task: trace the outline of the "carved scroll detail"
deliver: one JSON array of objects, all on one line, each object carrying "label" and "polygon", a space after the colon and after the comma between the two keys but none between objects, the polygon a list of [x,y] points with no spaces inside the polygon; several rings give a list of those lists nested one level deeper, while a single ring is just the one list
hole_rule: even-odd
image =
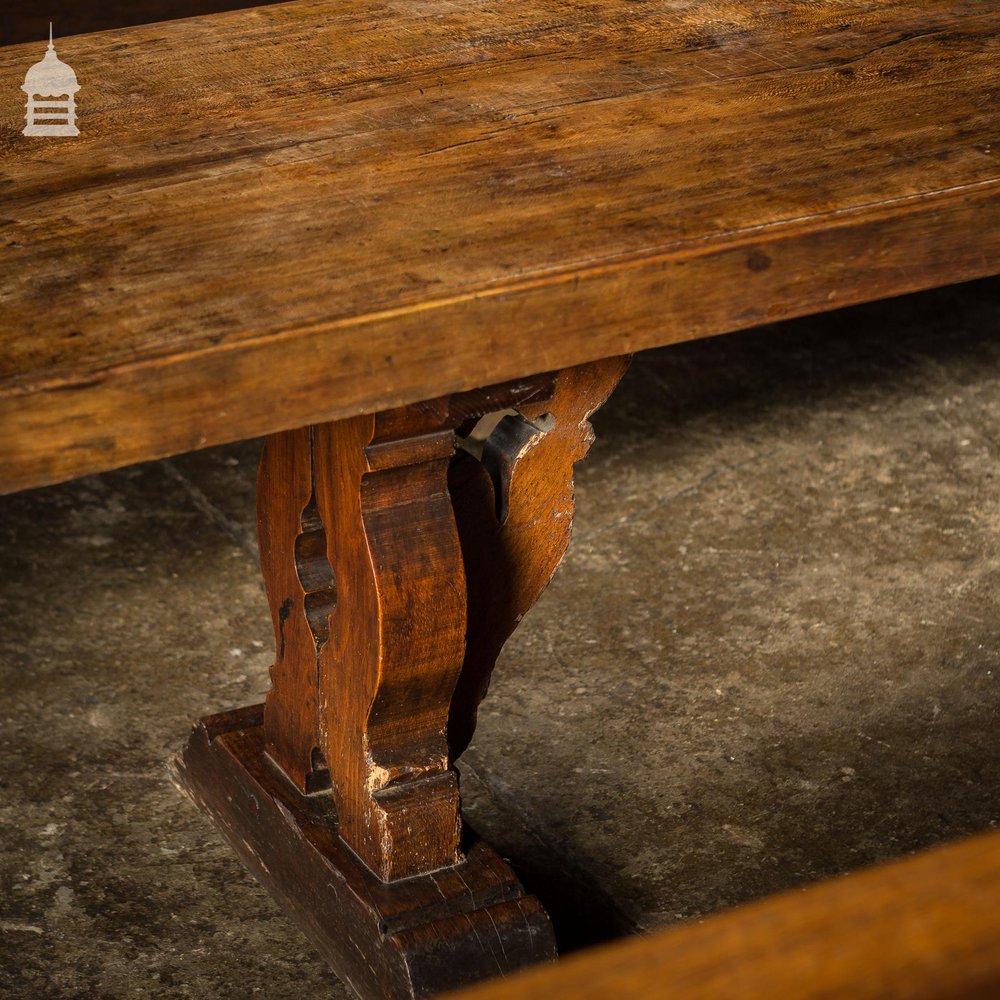
[{"label": "carved scroll detail", "polygon": [[[451,762],[471,737],[476,711],[501,646],[550,579],[569,542],[573,509],[572,464],[585,455],[593,438],[587,418],[612,391],[627,363],[619,358],[409,406],[275,435],[266,442],[258,481],[261,560],[278,646],[264,717],[265,751],[302,793],[317,791],[328,779],[341,837],[384,882],[402,879],[451,866],[461,859],[458,784]],[[469,430],[485,413],[517,409],[499,422],[484,444],[481,460],[455,453],[456,429]]]},{"label": "carved scroll detail", "polygon": [[319,724],[338,809],[341,835],[381,879],[393,880],[454,864],[460,855],[457,776],[448,767],[446,736],[448,705],[461,667],[465,627],[464,578],[446,478],[452,443],[451,428],[430,427],[418,415],[388,427],[372,416],[322,425],[315,428],[315,458],[324,475],[317,481],[317,505],[329,535],[329,558],[336,577],[338,600],[330,621],[330,639],[320,652]]},{"label": "carved scroll detail", "polygon": [[452,760],[464,751],[474,731],[478,706],[488,688],[490,676],[501,648],[550,581],[569,544],[575,507],[572,466],[586,455],[594,438],[588,418],[604,403],[625,372],[629,358],[615,358],[562,370],[557,374],[551,399],[519,405],[519,416],[504,416],[486,442],[481,463],[465,453],[458,453],[450,469],[449,483],[461,540],[468,595],[468,624],[465,660],[453,700],[449,723],[449,743]]}]

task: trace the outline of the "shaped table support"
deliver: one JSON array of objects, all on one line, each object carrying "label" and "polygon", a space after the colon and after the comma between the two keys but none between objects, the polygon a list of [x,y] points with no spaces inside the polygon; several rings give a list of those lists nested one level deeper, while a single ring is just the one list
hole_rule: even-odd
[{"label": "shaped table support", "polygon": [[262,568],[275,630],[276,653],[267,703],[202,720],[175,766],[176,781],[212,816],[242,859],[300,923],[340,976],[365,997],[419,997],[555,957],[552,928],[538,900],[526,894],[508,865],[461,823],[456,760],[471,739],[477,710],[501,647],[549,582],[569,543],[574,508],[573,469],[594,440],[588,418],[607,398],[627,367],[627,358],[613,358],[405,407],[271,435],[264,445],[258,481],[258,526]]}]

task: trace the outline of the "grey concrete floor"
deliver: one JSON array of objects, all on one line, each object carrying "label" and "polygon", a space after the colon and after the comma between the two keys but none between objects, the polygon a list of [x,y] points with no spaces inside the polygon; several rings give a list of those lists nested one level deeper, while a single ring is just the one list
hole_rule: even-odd
[{"label": "grey concrete floor", "polygon": [[[564,947],[668,924],[993,826],[1000,818],[998,715],[1000,538],[1000,283],[993,280],[645,354],[595,421],[599,441],[579,471],[576,539],[556,580],[506,649],[462,769],[466,816],[509,857],[556,917]],[[253,554],[254,443],[245,443],[4,498],[0,500],[0,991],[3,997],[343,997],[346,992],[166,776],[165,761],[183,744],[192,717],[261,699],[273,644]]]}]

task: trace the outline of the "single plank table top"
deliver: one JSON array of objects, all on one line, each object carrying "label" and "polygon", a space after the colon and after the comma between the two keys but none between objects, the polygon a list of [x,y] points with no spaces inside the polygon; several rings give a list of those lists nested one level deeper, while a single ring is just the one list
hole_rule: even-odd
[{"label": "single plank table top", "polygon": [[59,55],[79,76],[79,139],[23,138],[23,73],[44,54],[44,42],[0,47],[0,493],[241,438],[396,405],[635,350],[1000,272],[1000,10],[994,0],[925,0],[918,4],[846,0],[661,0],[576,2],[471,0],[297,1],[56,40]]}]

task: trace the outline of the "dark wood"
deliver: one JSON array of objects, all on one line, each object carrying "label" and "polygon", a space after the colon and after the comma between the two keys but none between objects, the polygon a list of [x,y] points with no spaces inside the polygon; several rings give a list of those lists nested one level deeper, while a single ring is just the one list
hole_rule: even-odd
[{"label": "dark wood", "polygon": [[[586,454],[593,436],[587,418],[611,394],[628,361],[618,358],[393,410],[271,435],[264,445],[258,481],[258,522],[261,562],[275,633],[276,655],[263,723],[267,752],[302,794],[331,785],[342,837],[381,880],[396,881],[460,862],[459,782],[451,763],[466,745],[474,727],[475,713],[502,645],[550,580],[569,543],[573,512],[573,464]],[[511,410],[487,438],[477,459],[457,449],[458,435],[468,438],[487,414]]]},{"label": "dark wood", "polygon": [[749,1000],[844,998],[855,1000],[992,1000],[1000,995],[1000,834],[995,832],[879,867],[778,896],[709,918],[562,960],[558,966],[529,972],[454,995],[463,1000]]},{"label": "dark wood", "polygon": [[[455,758],[473,733],[475,713],[502,645],[548,583],[570,540],[573,512],[573,468],[594,439],[587,417],[609,396],[629,361],[616,358],[378,413],[275,434],[265,442],[258,479],[258,524],[262,570],[274,624],[276,652],[267,704],[201,722],[177,768],[178,781],[215,820],[248,864],[309,931],[339,973],[369,996],[421,995],[553,956],[553,939],[546,915],[484,844],[462,831]],[[398,909],[410,937],[386,935],[387,912]],[[449,893],[443,914],[440,887],[467,885],[461,909]],[[331,871],[338,877],[335,890],[325,885]]]},{"label": "dark wood", "polygon": [[[79,140],[26,141],[19,135],[21,110],[12,99],[0,119],[0,489],[8,491],[242,437],[341,418],[649,347],[1000,271],[1000,177],[994,144],[1000,118],[1000,14],[993,0],[928,0],[917,5],[834,0],[820,4],[710,0],[575,4],[535,0],[517,6],[442,3],[377,6],[355,0],[297,1],[63,39],[59,51],[80,76]],[[0,78],[16,82],[42,52],[38,44],[0,48]]]},{"label": "dark wood", "polygon": [[312,470],[313,436],[310,428],[270,436],[264,443],[258,471],[257,492],[258,544],[261,571],[269,601],[275,637],[275,660],[270,670],[272,686],[265,711],[268,753],[278,762],[292,781],[303,791],[311,791],[315,775],[327,766],[320,758],[318,735],[318,653],[328,636],[328,616],[336,599],[335,582],[327,554],[326,533],[316,513]]},{"label": "dark wood", "polygon": [[[265,723],[269,750],[303,791],[308,773],[317,765],[329,769],[343,838],[387,882],[454,864],[459,860],[458,783],[448,764],[446,734],[448,707],[463,661],[466,615],[459,541],[447,488],[447,471],[454,441],[445,399],[436,404],[378,417],[363,416],[286,433],[268,441],[261,468],[260,550],[283,555],[298,580],[261,562],[276,624],[278,655]],[[293,484],[293,511],[302,515],[299,526],[287,523],[288,483]]]},{"label": "dark wood", "polygon": [[451,467],[450,486],[460,535],[468,597],[468,621],[464,663],[451,708],[448,731],[452,759],[458,757],[467,746],[475,726],[477,710],[502,647],[547,586],[569,545],[575,509],[573,466],[586,455],[594,436],[587,418],[604,403],[624,374],[629,358],[614,358],[561,371],[554,379],[550,397],[522,403],[517,415],[505,415],[485,441],[480,462],[467,452],[459,453]]},{"label": "dark wood", "polygon": [[503,975],[528,964],[554,958],[555,945],[548,919],[535,898],[526,895],[510,868],[482,841],[468,833],[463,864],[389,885],[378,879],[338,838],[335,809],[329,792],[302,796],[264,753],[263,705],[206,718],[195,729],[187,749],[172,765],[175,782],[211,817],[246,866],[290,914],[340,976],[362,997],[385,999],[428,996],[485,977]]},{"label": "dark wood", "polygon": [[228,10],[248,8],[281,0],[79,0],[72,4],[62,4],[47,13],[26,5],[7,3],[0,5],[0,46],[47,39],[50,20],[54,19],[55,31],[60,38],[70,35],[183,18],[208,15]]},{"label": "dark wood", "polygon": [[[483,686],[514,621],[504,621],[494,637],[466,619],[468,599],[476,615],[491,616],[490,603],[510,603],[509,579],[481,563],[467,502],[464,558],[448,485],[448,467],[456,458],[456,430],[473,427],[487,412],[519,405],[529,414],[550,403],[560,424],[530,458],[518,462],[510,525],[503,537],[550,554],[530,593],[516,593],[519,618],[537,598],[566,548],[572,516],[572,465],[590,446],[585,416],[604,400],[625,368],[622,358],[389,411],[272,435],[265,443],[258,480],[258,522],[262,570],[275,628],[276,656],[263,724],[268,753],[303,794],[331,783],[342,837],[382,880],[392,881],[455,864],[460,860],[458,782],[449,760],[449,717],[460,676],[474,672]],[[463,564],[471,561],[478,574],[467,595]],[[493,496],[481,508],[495,527]],[[472,721],[462,712],[463,734]]]}]

